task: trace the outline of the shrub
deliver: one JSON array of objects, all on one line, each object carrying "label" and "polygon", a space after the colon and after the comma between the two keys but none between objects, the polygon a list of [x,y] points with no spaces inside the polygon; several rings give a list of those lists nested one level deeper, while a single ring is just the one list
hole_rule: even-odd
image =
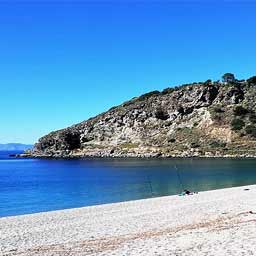
[{"label": "shrub", "polygon": [[204,84],[205,85],[209,85],[213,82],[211,81],[213,80],[209,79],[205,81]]},{"label": "shrub", "polygon": [[214,121],[219,122],[222,120],[222,114],[220,113],[212,112],[211,115],[211,117]]},{"label": "shrub", "polygon": [[240,130],[245,126],[245,122],[243,120],[239,119],[233,119],[231,123],[231,126],[232,130],[236,131]]},{"label": "shrub", "polygon": [[175,89],[173,88],[167,88],[163,90],[162,93],[163,95],[168,94],[169,94],[175,91]]},{"label": "shrub", "polygon": [[251,115],[250,113],[249,120],[250,122],[255,123],[256,123],[256,116],[253,112]]},{"label": "shrub", "polygon": [[245,108],[241,106],[237,106],[234,110],[234,114],[237,116],[239,116],[246,115],[249,111]]},{"label": "shrub", "polygon": [[245,127],[245,130],[248,135],[252,135],[251,136],[256,138],[256,127],[253,125],[249,125]]},{"label": "shrub", "polygon": [[225,111],[220,107],[218,106],[216,107],[212,110],[216,113],[224,113]]},{"label": "shrub", "polygon": [[168,142],[173,143],[177,140],[174,138],[170,138],[168,141]]},{"label": "shrub", "polygon": [[216,106],[212,109],[211,113],[211,117],[214,121],[219,122],[223,119],[223,114],[225,111],[220,107],[222,106]]},{"label": "shrub", "polygon": [[191,148],[199,148],[200,146],[200,144],[196,142],[192,142],[191,144]]},{"label": "shrub", "polygon": [[155,113],[155,117],[158,119],[163,120],[167,120],[169,117],[168,113],[162,109],[157,109]]},{"label": "shrub", "polygon": [[138,147],[138,144],[132,143],[124,143],[120,145],[121,148],[132,149]]},{"label": "shrub", "polygon": [[247,80],[248,84],[253,84],[254,85],[255,84],[256,86],[256,76],[254,76],[252,77]]},{"label": "shrub", "polygon": [[178,106],[177,110],[179,114],[184,114],[184,108],[182,106]]},{"label": "shrub", "polygon": [[222,141],[216,140],[212,140],[214,141],[211,141],[209,145],[214,148],[218,147],[222,147],[222,148],[226,147],[227,143]]},{"label": "shrub", "polygon": [[160,93],[160,92],[156,90],[157,91],[153,91],[142,95],[137,99],[140,100],[144,100],[156,95],[159,95]]}]

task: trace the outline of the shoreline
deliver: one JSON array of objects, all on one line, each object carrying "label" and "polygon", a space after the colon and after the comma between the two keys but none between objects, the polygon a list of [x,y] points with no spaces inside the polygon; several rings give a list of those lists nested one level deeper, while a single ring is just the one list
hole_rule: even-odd
[{"label": "shoreline", "polygon": [[119,155],[121,156],[109,155],[94,156],[88,155],[80,155],[56,156],[38,155],[22,154],[18,154],[13,158],[30,159],[54,159],[58,160],[65,159],[69,160],[70,159],[76,159],[80,160],[87,159],[160,159],[158,160],[164,159],[162,160],[171,159],[256,159],[256,155],[221,155],[223,156],[217,155],[211,155],[207,156],[203,155],[198,155],[176,156],[169,156],[157,155],[151,156],[137,155],[131,156],[133,155]]},{"label": "shoreline", "polygon": [[205,252],[216,255],[216,250],[219,250],[220,255],[230,255],[226,252],[231,251],[231,255],[239,255],[243,253],[247,255],[255,250],[256,239],[253,235],[256,229],[253,224],[256,220],[256,204],[254,199],[256,195],[256,184],[247,186],[236,187],[206,191],[187,196],[180,196],[176,195],[144,199],[117,203],[92,206],[54,211],[0,218],[0,234],[1,238],[0,249],[0,255],[66,255],[201,255],[205,255]]}]

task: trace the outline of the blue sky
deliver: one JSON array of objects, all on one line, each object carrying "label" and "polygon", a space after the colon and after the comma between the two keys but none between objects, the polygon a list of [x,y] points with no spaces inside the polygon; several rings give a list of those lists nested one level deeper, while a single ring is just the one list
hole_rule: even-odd
[{"label": "blue sky", "polygon": [[255,46],[256,36],[256,21],[255,17],[256,3],[243,1],[204,1],[200,2],[184,1],[129,1],[93,2],[79,1],[75,2],[61,1],[24,2],[0,1],[0,109],[1,113],[0,136],[0,143],[13,142],[34,143],[41,136],[53,130],[63,128],[86,119],[121,103],[126,100],[152,90],[161,90],[167,87],[179,84],[210,79],[218,80],[224,72],[232,72],[242,79],[256,74],[256,50]]}]

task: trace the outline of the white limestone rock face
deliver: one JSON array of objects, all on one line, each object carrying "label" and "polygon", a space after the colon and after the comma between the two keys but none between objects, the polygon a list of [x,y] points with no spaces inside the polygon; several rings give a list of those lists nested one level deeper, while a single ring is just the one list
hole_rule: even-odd
[{"label": "white limestone rock face", "polygon": [[[208,157],[221,156],[256,156],[256,151],[248,150],[256,147],[253,131],[249,133],[246,127],[251,126],[253,130],[256,119],[251,118],[255,115],[256,89],[245,81],[225,85],[219,82],[209,83],[200,83],[184,85],[176,88],[168,88],[160,92],[156,91],[142,95],[95,117],[61,130],[53,132],[39,139],[32,152],[32,156],[37,157],[84,157],[88,156],[107,157],[163,157],[196,156]],[[238,118],[242,123],[242,128],[234,127],[234,122]]]}]

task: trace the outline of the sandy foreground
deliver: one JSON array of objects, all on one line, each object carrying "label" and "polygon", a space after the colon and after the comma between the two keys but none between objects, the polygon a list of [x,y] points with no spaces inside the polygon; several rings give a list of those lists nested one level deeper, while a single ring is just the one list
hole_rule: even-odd
[{"label": "sandy foreground", "polygon": [[224,255],[256,255],[256,185],[240,187],[203,192],[189,196],[172,196],[96,206],[11,217],[0,218],[0,255],[119,255]]}]

